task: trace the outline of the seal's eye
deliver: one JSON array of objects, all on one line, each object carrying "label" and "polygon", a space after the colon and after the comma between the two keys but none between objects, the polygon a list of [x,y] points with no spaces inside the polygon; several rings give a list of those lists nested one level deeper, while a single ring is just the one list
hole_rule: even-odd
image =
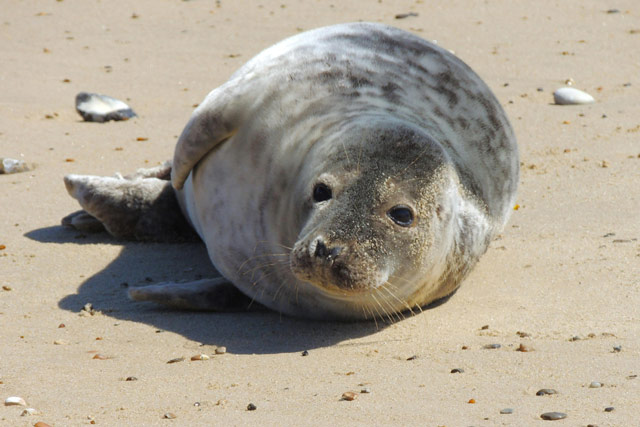
[{"label": "seal's eye", "polygon": [[390,209],[387,214],[396,224],[405,227],[409,227],[413,222],[414,218],[412,210],[408,206],[398,205]]},{"label": "seal's eye", "polygon": [[332,198],[332,191],[327,185],[322,183],[319,183],[314,186],[313,193],[313,200],[317,203],[322,202],[328,200]]}]

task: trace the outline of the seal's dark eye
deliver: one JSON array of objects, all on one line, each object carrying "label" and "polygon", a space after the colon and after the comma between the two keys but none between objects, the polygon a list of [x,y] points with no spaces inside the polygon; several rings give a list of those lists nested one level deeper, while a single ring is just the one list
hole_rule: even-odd
[{"label": "seal's dark eye", "polygon": [[400,205],[395,206],[388,211],[387,214],[396,224],[405,227],[409,227],[413,222],[414,217],[412,210],[408,207]]},{"label": "seal's dark eye", "polygon": [[327,185],[322,183],[319,183],[314,186],[313,193],[313,200],[317,203],[322,202],[328,200],[332,198],[332,191]]}]

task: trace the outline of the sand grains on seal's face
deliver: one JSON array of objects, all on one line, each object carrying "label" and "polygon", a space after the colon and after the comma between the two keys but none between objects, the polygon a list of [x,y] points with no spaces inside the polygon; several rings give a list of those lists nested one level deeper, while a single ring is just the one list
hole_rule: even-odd
[{"label": "sand grains on seal's face", "polygon": [[348,298],[375,303],[376,293],[383,293],[393,300],[392,307],[406,303],[405,298],[413,294],[422,282],[418,278],[424,271],[423,260],[430,258],[428,253],[433,244],[433,224],[446,201],[440,199],[448,181],[441,176],[449,169],[444,166],[445,158],[427,135],[398,123],[374,123],[380,129],[363,131],[357,125],[348,137],[343,135],[343,144],[337,144],[331,155],[331,166],[311,182],[305,204],[309,206],[306,221],[291,254],[291,268],[296,277],[321,289],[332,298]]}]

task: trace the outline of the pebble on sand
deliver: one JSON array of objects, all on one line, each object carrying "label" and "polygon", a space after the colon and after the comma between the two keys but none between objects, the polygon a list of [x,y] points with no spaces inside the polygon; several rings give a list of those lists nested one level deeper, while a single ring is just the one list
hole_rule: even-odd
[{"label": "pebble on sand", "polygon": [[541,396],[557,394],[557,391],[554,389],[541,389],[536,392],[537,397],[538,396]]},{"label": "pebble on sand", "polygon": [[573,88],[568,87],[564,87],[556,90],[553,94],[555,104],[560,105],[568,105],[589,104],[595,102],[594,98],[589,94],[580,90]]},{"label": "pebble on sand", "polygon": [[199,355],[195,355],[190,358],[191,361],[202,361],[209,360],[210,358],[208,355],[204,354],[197,354]]},{"label": "pebble on sand", "polygon": [[106,95],[94,93],[81,92],[77,94],[75,102],[76,106],[76,110],[82,117],[85,121],[94,122],[101,122],[127,120],[136,116],[136,113],[124,102]]},{"label": "pebble on sand", "polygon": [[341,400],[352,401],[356,399],[357,397],[357,393],[349,391],[348,392],[344,392],[342,395]]},{"label": "pebble on sand", "polygon": [[247,406],[247,410],[249,411],[253,411],[257,409],[257,406],[255,404],[251,403],[250,402]]},{"label": "pebble on sand", "polygon": [[602,387],[602,383],[595,381],[594,381],[589,384],[589,388],[598,388]]},{"label": "pebble on sand", "polygon": [[488,344],[483,346],[484,349],[497,349],[501,348],[501,344],[493,343],[495,344]]},{"label": "pebble on sand", "polygon": [[410,12],[408,13],[403,13],[397,14],[395,15],[395,19],[405,19],[409,17],[417,17],[418,15],[419,14],[414,12]]},{"label": "pebble on sand", "polygon": [[108,356],[107,356],[100,354],[95,354],[92,358],[92,359],[97,360],[108,360],[113,358],[114,357]]},{"label": "pebble on sand", "polygon": [[516,347],[516,351],[523,352],[529,352],[533,351],[533,347],[521,343],[517,349]]},{"label": "pebble on sand", "polygon": [[540,415],[540,417],[544,420],[558,420],[563,419],[567,417],[567,414],[560,412],[548,412]]},{"label": "pebble on sand", "polygon": [[511,408],[505,408],[501,410],[500,409],[500,414],[512,414],[514,410]]}]

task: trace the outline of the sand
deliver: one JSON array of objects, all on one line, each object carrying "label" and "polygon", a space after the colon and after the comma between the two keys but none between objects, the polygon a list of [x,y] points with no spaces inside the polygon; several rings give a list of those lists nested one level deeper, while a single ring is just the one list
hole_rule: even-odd
[{"label": "sand", "polygon": [[[0,14],[0,155],[38,164],[33,171],[0,177],[0,397],[20,396],[40,414],[21,418],[22,407],[0,407],[0,425],[30,426],[40,420],[53,426],[102,425],[448,425],[538,425],[543,412],[560,411],[568,414],[562,425],[632,426],[640,424],[640,284],[640,7],[635,0],[619,0],[613,3],[580,0],[520,2],[504,1],[227,1],[140,0],[136,2],[87,0],[41,1],[6,1]],[[517,212],[455,296],[441,306],[396,322],[356,323],[309,322],[272,313],[224,314],[171,311],[126,300],[125,287],[153,281],[192,279],[212,273],[202,244],[147,244],[119,242],[104,234],[86,236],[58,225],[61,218],[79,207],[66,193],[61,177],[69,173],[110,174],[158,164],[171,157],[173,146],[193,107],[251,56],[284,37],[319,26],[357,20],[384,22],[409,30],[454,51],[488,82],[509,114],[520,143],[522,169]],[[74,110],[74,96],[82,90],[103,93],[128,101],[140,116],[126,122],[84,123]],[[567,81],[596,97],[596,103],[582,106],[554,106],[551,93]],[[194,354],[213,354],[218,345],[228,350],[205,361],[189,361]],[[535,396],[539,388],[556,388],[556,396]],[[82,317],[81,309],[88,302],[99,312]],[[354,401],[340,400],[347,390],[359,393]],[[395,19],[396,13],[418,13],[405,19]],[[483,346],[496,343],[502,347],[488,351]],[[515,351],[521,343],[534,351]],[[588,388],[593,380],[604,386]],[[512,407],[510,416],[498,411]],[[179,356],[187,360],[166,364]]]}]

